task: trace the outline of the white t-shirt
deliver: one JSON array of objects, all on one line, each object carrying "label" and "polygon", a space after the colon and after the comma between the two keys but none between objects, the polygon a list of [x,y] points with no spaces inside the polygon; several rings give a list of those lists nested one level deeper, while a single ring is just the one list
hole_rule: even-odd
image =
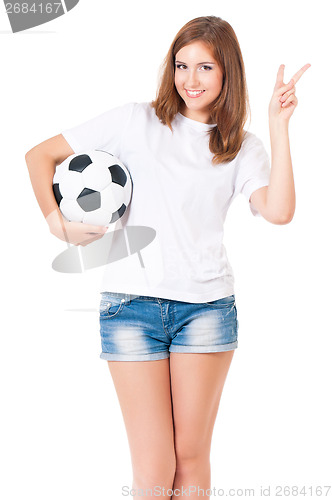
[{"label": "white t-shirt", "polygon": [[[106,291],[151,296],[195,303],[211,301],[234,294],[234,275],[223,244],[224,223],[228,208],[238,194],[242,193],[248,201],[254,191],[269,184],[270,172],[270,162],[261,140],[247,131],[241,149],[235,159],[230,162],[213,166],[212,161],[213,155],[210,151],[208,130],[215,125],[206,124],[188,118],[178,113],[172,122],[173,132],[158,119],[150,103],[130,103],[110,110],[76,127],[66,130],[62,134],[76,154],[95,148],[106,151],[119,158],[129,170],[133,181],[132,199],[126,213],[111,230],[131,226],[147,226],[156,230],[156,236],[152,243],[142,250],[140,257],[136,254],[106,265],[101,290]],[[250,204],[251,213],[259,217],[259,212]]]}]

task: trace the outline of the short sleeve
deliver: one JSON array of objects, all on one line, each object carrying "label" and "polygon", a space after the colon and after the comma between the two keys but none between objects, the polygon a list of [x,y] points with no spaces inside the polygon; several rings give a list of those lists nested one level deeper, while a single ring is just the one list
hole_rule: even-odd
[{"label": "short sleeve", "polygon": [[[236,180],[235,181],[235,194],[241,193],[245,196],[248,202],[252,193],[258,189],[269,184],[270,176],[270,159],[261,140],[253,134],[248,135],[245,139],[238,156]],[[261,215],[250,202],[249,204],[250,210],[254,216],[261,216]]]},{"label": "short sleeve", "polygon": [[75,153],[79,153],[88,150],[93,150],[100,149],[111,153],[117,156],[120,152],[120,145],[122,136],[126,127],[130,120],[135,104],[136,103],[129,103],[109,110],[81,124],[69,129],[64,130],[62,134]]}]

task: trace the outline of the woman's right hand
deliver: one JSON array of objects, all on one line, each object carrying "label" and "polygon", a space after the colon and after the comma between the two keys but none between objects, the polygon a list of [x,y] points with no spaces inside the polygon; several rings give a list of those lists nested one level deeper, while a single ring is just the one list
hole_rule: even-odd
[{"label": "woman's right hand", "polygon": [[49,214],[46,218],[51,233],[60,239],[76,246],[84,246],[103,237],[109,227],[92,225],[78,222],[72,222],[68,221],[64,218],[59,210],[55,210]]}]

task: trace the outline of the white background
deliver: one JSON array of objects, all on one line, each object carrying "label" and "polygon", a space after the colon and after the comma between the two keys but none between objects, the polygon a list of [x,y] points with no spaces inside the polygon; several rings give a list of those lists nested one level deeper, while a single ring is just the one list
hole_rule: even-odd
[{"label": "white background", "polygon": [[130,456],[123,420],[106,360],[99,359],[98,290],[102,270],[90,271],[79,276],[58,274],[51,269],[52,259],[67,246],[50,234],[32,190],[24,158],[25,153],[36,144],[117,105],[133,101],[149,101],[155,97],[158,69],[176,32],[192,17],[215,14],[227,20],[236,31],[245,61],[252,114],[249,130],[259,136],[270,154],[267,110],[279,65],[285,64],[285,82],[308,61],[312,65],[296,86],[299,103],[290,122],[290,136],[297,200],[296,213],[290,225],[276,226],[253,216],[243,195],[236,198],[227,215],[224,243],[235,274],[239,327],[239,341],[223,393],[214,432],[211,456],[213,488],[254,488],[258,498],[261,486],[270,487],[273,497],[276,485],[306,487],[331,484],[331,294],[331,158],[329,153],[331,118],[330,19],[327,0],[273,2],[261,1],[136,1],[82,0],[69,14],[26,32],[12,34],[2,5],[0,13],[1,93],[1,178],[2,248],[1,271],[2,294],[0,367],[1,385],[1,497],[7,500],[29,499],[101,500],[122,498],[120,489],[132,481]]}]

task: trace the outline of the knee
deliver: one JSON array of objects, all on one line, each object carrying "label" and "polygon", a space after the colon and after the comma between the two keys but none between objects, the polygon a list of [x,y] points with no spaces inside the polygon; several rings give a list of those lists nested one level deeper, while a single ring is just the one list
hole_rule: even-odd
[{"label": "knee", "polygon": [[201,469],[205,466],[209,466],[210,456],[210,449],[206,446],[201,446],[197,443],[191,443],[186,446],[181,446],[176,449],[176,473],[189,473],[194,472]]},{"label": "knee", "polygon": [[134,477],[134,483],[137,488],[152,488],[156,486],[166,487],[168,488],[172,486],[174,480],[176,468],[176,462],[175,453],[168,456],[143,457],[140,461],[141,462],[133,467]]}]

